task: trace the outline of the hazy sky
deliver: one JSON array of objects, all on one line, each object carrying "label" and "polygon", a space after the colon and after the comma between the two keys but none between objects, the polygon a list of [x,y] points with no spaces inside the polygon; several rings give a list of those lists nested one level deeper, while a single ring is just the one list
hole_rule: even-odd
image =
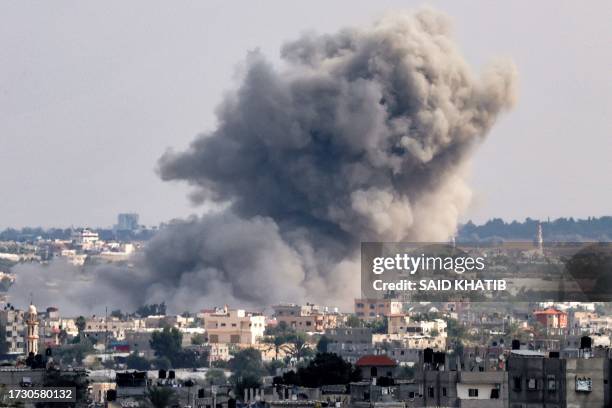
[{"label": "hazy sky", "polygon": [[506,3],[486,1],[441,2],[375,1],[229,2],[186,2],[119,1],[113,2],[0,2],[0,227],[29,225],[60,226],[78,225],[111,226],[118,212],[134,211],[140,213],[142,222],[150,224],[202,211],[189,205],[184,185],[161,182],[155,173],[156,159],[168,148],[183,149],[197,133],[215,128],[214,110],[225,92],[233,86],[234,73],[248,51],[259,47],[272,61],[279,61],[279,45],[305,31],[332,32],[346,25],[367,24],[385,13],[428,4],[454,17],[456,38],[468,61],[477,69],[495,56],[512,57],[520,72],[520,100],[515,110],[503,117],[475,157],[471,178],[475,196],[473,207],[465,217],[480,221],[496,216],[506,218],[612,215],[612,2],[511,1]]}]

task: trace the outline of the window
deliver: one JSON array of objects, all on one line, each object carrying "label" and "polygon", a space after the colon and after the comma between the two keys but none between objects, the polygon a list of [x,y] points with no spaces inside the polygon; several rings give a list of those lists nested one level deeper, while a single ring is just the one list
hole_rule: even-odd
[{"label": "window", "polygon": [[493,399],[499,399],[499,388],[495,388],[491,390],[490,398]]},{"label": "window", "polygon": [[520,391],[521,389],[521,383],[522,385],[521,377],[513,377],[513,389],[517,391]]},{"label": "window", "polygon": [[527,386],[528,390],[537,390],[537,382],[536,378],[532,378],[534,377],[530,378],[529,378],[527,382]]},{"label": "window", "polygon": [[576,377],[575,382],[575,388],[576,392],[591,392],[592,390],[592,379],[589,377]]},{"label": "window", "polygon": [[408,393],[408,398],[410,399],[414,399],[415,397],[415,392],[412,391]]},{"label": "window", "polygon": [[442,390],[442,396],[446,397],[447,395],[447,391],[446,387],[443,387]]},{"label": "window", "polygon": [[432,398],[434,397],[434,388],[432,387],[428,387],[428,396]]},{"label": "window", "polygon": [[469,388],[471,389],[468,389],[468,393],[469,397],[473,398],[478,397],[478,389],[473,388]]},{"label": "window", "polygon": [[556,379],[554,375],[548,375],[547,378],[547,389],[550,391],[555,391],[556,389]]}]

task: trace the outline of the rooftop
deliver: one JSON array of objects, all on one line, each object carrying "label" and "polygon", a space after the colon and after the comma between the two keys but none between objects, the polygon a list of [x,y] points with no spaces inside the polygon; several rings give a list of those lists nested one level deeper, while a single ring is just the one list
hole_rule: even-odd
[{"label": "rooftop", "polygon": [[392,359],[385,355],[367,355],[360,358],[355,364],[357,366],[386,366],[393,367],[398,364]]}]

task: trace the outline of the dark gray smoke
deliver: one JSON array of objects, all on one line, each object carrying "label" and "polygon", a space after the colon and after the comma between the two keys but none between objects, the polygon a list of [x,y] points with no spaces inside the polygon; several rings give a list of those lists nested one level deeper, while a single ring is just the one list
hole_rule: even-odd
[{"label": "dark gray smoke", "polygon": [[224,212],[174,224],[153,239],[142,262],[147,272],[120,287],[137,298],[163,297],[176,308],[229,299],[245,304],[264,304],[284,300],[301,301],[308,299],[334,304],[350,301],[358,286],[357,249],[360,241],[447,240],[455,231],[458,218],[470,201],[470,192],[463,179],[473,149],[486,135],[500,113],[511,106],[515,97],[516,72],[512,63],[493,63],[479,76],[474,75],[454,45],[446,16],[429,10],[389,17],[367,28],[350,28],[331,35],[308,35],[282,46],[283,68],[274,67],[257,51],[248,55],[243,78],[235,91],[224,100],[218,109],[218,128],[196,138],[185,152],[166,152],[159,161],[159,172],[163,180],[183,180],[194,186],[194,201],[226,204]]}]

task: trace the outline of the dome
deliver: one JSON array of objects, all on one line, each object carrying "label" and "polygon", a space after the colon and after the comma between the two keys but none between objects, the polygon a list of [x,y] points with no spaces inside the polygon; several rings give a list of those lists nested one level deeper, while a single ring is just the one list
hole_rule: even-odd
[{"label": "dome", "polygon": [[37,314],[37,310],[35,306],[32,304],[30,304],[29,307],[29,313],[32,314]]}]

